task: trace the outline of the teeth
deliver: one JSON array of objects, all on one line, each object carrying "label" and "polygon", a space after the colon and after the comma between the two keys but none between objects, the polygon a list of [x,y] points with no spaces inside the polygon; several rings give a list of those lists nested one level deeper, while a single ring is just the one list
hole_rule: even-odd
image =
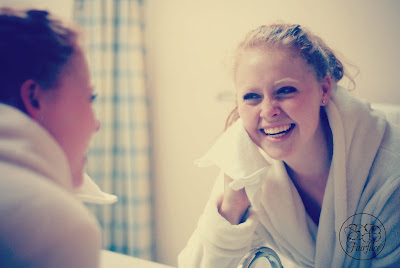
[{"label": "teeth", "polygon": [[274,138],[278,138],[286,134],[287,133],[280,133],[282,134],[277,134],[273,135]]},{"label": "teeth", "polygon": [[284,135],[285,133],[280,134],[276,135],[278,133],[280,133],[289,130],[291,126],[291,124],[286,124],[288,125],[283,125],[278,127],[270,128],[266,128],[264,129],[264,133],[268,135],[275,135],[276,137]]}]

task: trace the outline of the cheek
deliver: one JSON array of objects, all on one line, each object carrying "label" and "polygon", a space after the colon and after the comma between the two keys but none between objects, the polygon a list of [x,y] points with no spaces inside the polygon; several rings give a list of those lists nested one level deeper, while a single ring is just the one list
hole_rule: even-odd
[{"label": "cheek", "polygon": [[319,121],[319,116],[320,106],[314,106],[310,104],[310,106],[304,105],[299,109],[297,111],[294,115],[296,117],[295,121],[296,120],[300,127],[300,132],[314,133],[317,128]]},{"label": "cheek", "polygon": [[91,128],[92,126],[91,132],[92,130],[92,135],[98,131],[100,127],[100,124],[98,120],[95,112],[93,108],[91,108],[90,118],[91,122]]},{"label": "cheek", "polygon": [[257,106],[247,105],[243,103],[239,103],[238,106],[238,110],[239,114],[242,119],[246,118],[247,119],[255,118],[259,116],[258,108]]},{"label": "cheek", "polygon": [[243,105],[239,105],[238,108],[239,115],[243,122],[243,124],[246,130],[250,136],[254,136],[256,134],[258,125],[259,117],[259,113],[258,115],[257,110],[255,107]]},{"label": "cheek", "polygon": [[83,103],[80,107],[79,113],[80,121],[81,126],[88,132],[93,131],[94,133],[95,129],[95,126],[97,121],[95,111],[91,104],[89,103]]},{"label": "cheek", "polygon": [[95,131],[95,123],[96,123],[94,114],[92,110],[85,107],[85,106],[79,108],[81,109],[76,109],[74,113],[71,116],[71,129],[69,130],[71,146],[76,154],[80,155],[84,151],[86,151],[91,138]]},{"label": "cheek", "polygon": [[304,95],[300,98],[296,98],[286,101],[281,104],[282,110],[286,112],[292,119],[296,119],[300,121],[308,120],[312,120],[312,118],[319,114],[319,109],[320,107],[319,102],[314,99],[310,99],[309,95]]},{"label": "cheek", "polygon": [[238,107],[238,112],[240,117],[245,125],[248,124],[249,121],[251,121],[251,117],[252,117],[251,113],[251,109],[250,109],[244,105],[239,104]]}]

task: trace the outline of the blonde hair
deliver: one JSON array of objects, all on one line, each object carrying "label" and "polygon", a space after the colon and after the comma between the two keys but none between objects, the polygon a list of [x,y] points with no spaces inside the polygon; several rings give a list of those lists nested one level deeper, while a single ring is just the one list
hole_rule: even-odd
[{"label": "blonde hair", "polygon": [[[296,24],[272,24],[270,25],[263,25],[251,31],[247,34],[242,42],[240,42],[235,52],[233,62],[233,73],[235,73],[239,63],[241,55],[246,50],[258,48],[282,48],[292,52],[294,56],[303,58],[315,71],[316,77],[320,82],[328,73],[335,83],[340,81],[345,75],[354,86],[355,84],[353,79],[346,71],[342,63],[337,57],[332,49],[328,47],[322,39],[314,34],[308,29]],[[237,104],[227,119],[225,129],[235,122],[239,117]]]}]

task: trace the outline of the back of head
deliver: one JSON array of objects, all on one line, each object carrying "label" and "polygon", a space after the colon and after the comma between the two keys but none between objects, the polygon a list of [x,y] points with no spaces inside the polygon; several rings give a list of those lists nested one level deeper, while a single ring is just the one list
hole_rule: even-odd
[{"label": "back of head", "polygon": [[77,32],[71,28],[65,26],[61,21],[54,18],[46,11],[38,10],[20,10],[9,8],[0,8],[0,102],[8,104],[17,108],[25,112],[25,108],[20,97],[20,87],[26,80],[31,79],[37,83],[44,89],[49,89],[55,86],[57,82],[57,78],[62,68],[67,62],[76,47]]}]

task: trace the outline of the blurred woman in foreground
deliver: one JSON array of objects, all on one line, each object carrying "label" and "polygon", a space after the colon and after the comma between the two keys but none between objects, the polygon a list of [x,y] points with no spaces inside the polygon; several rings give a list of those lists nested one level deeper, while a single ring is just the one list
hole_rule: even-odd
[{"label": "blurred woman in foreground", "polygon": [[35,10],[23,11],[3,7],[0,11],[0,189],[0,267],[98,267],[101,244],[100,229],[96,220],[72,193],[83,183],[86,158],[85,154],[93,134],[98,130],[100,125],[94,114],[92,103],[95,98],[85,55],[79,40],[79,34],[75,29],[54,18],[46,11]]}]

